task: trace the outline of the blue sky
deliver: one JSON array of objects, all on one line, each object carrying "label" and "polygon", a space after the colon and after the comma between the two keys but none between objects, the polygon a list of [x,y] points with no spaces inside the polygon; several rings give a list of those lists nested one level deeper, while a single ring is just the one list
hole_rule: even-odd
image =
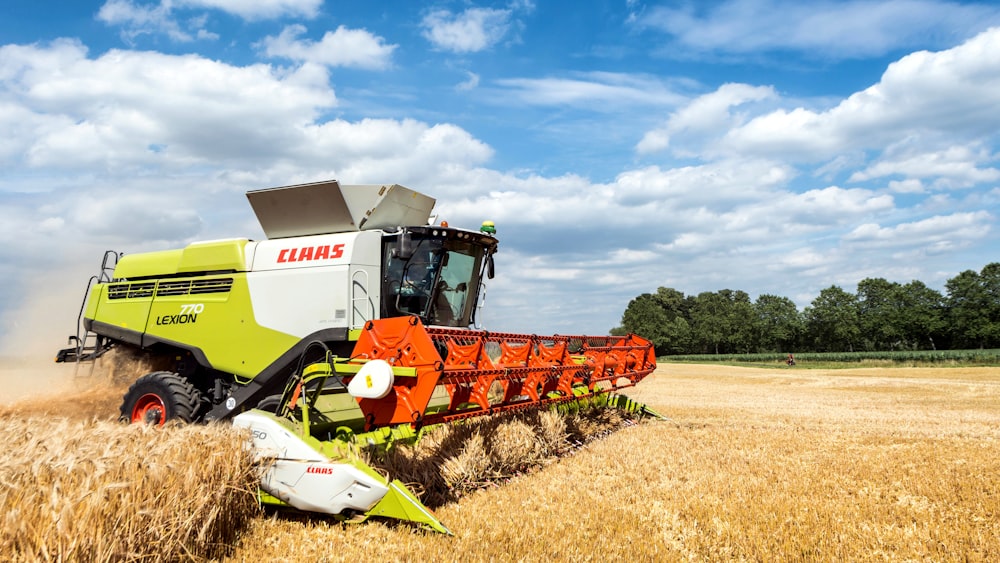
[{"label": "blue sky", "polygon": [[263,238],[244,196],[245,190],[333,178],[345,183],[399,183],[437,198],[437,213],[454,225],[476,227],[484,218],[496,221],[501,241],[497,278],[489,287],[484,321],[491,329],[540,333],[606,333],[634,296],[666,285],[691,294],[728,288],[787,296],[803,307],[830,284],[852,291],[866,277],[922,281],[941,290],[947,278],[998,259],[1000,80],[1000,5],[926,0],[818,2],[743,0],[704,2],[583,1],[579,2],[324,2],[320,0],[157,0],[49,1],[5,3],[0,19],[0,165],[0,312],[4,334],[70,333],[87,277],[96,272],[104,248],[132,252],[182,246],[190,241],[239,236]]}]

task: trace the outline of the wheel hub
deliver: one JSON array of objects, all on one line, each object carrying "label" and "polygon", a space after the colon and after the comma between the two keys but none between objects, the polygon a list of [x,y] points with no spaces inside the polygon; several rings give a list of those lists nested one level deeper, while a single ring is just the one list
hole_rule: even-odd
[{"label": "wheel hub", "polygon": [[141,423],[153,425],[163,425],[166,419],[165,415],[166,409],[165,404],[162,398],[155,394],[150,393],[142,396],[136,402],[132,412],[131,419],[131,423]]}]

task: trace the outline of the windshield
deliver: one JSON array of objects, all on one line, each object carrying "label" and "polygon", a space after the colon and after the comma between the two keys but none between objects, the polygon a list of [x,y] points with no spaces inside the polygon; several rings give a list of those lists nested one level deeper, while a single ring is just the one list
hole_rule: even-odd
[{"label": "windshield", "polygon": [[385,245],[385,265],[383,281],[383,317],[410,315],[419,316],[425,324],[458,327],[466,327],[471,324],[476,298],[479,290],[480,274],[486,249],[481,243],[449,238],[429,238],[417,233],[409,233],[408,248],[400,252],[398,240],[388,239]]}]

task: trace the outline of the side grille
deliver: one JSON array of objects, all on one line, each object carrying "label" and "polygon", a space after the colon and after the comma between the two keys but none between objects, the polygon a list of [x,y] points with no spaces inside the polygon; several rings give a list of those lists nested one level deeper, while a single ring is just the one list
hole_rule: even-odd
[{"label": "side grille", "polygon": [[230,291],[233,283],[233,278],[215,278],[211,279],[199,279],[178,281],[160,282],[156,291],[156,296],[198,295],[196,294],[226,293]]},{"label": "side grille", "polygon": [[209,279],[195,279],[175,281],[147,282],[127,282],[110,284],[108,288],[108,299],[113,300],[139,298],[148,298],[154,296],[173,296],[224,293],[228,293],[231,289],[233,282],[233,278],[213,278]]},{"label": "side grille", "polygon": [[108,292],[109,299],[144,298],[152,297],[155,287],[155,282],[136,282],[134,283],[117,283],[109,285]]}]

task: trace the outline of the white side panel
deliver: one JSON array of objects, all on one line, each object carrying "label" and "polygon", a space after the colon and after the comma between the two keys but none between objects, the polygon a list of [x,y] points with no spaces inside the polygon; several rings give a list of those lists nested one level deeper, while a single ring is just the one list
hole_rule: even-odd
[{"label": "white side panel", "polygon": [[247,284],[253,307],[254,319],[258,325],[301,338],[320,330],[332,328],[344,328],[348,326],[348,265],[339,266],[253,272],[247,274]]},{"label": "white side panel", "polygon": [[319,235],[260,241],[257,245],[252,266],[253,271],[296,269],[350,264],[355,259],[365,260],[363,256],[355,257],[357,242],[360,233],[341,233],[343,234]]},{"label": "white side panel", "polygon": [[294,459],[310,461],[328,462],[329,460],[300,439],[291,431],[274,420],[273,416],[259,411],[251,410],[233,417],[233,426],[237,428],[245,428],[251,431],[251,443],[253,447],[254,461],[258,462],[268,459]]},{"label": "white side panel", "polygon": [[[256,243],[251,270],[246,277],[255,320],[259,325],[288,334],[303,337],[320,330],[332,328],[356,328],[358,319],[355,308],[379,310],[378,291],[380,280],[377,269],[381,259],[381,231],[370,231],[269,240]],[[358,288],[357,270],[359,265],[368,266],[367,288]],[[368,295],[354,295],[357,289],[367,289]]]},{"label": "white side panel", "polygon": [[235,427],[249,429],[255,462],[260,464],[261,488],[277,498],[300,510],[334,514],[339,514],[348,509],[363,512],[369,510],[389,491],[385,482],[364,472],[349,464],[333,462],[315,450],[267,414],[252,410],[236,416],[232,422]]},{"label": "white side panel", "polygon": [[261,473],[261,488],[299,510],[339,515],[347,509],[363,512],[368,510],[384,497],[389,489],[384,483],[346,463],[322,463],[291,460],[276,460]]},{"label": "white side panel", "polygon": [[362,328],[367,321],[378,318],[380,312],[381,270],[376,266],[360,266],[352,265],[351,280],[351,309],[350,313],[352,329]]}]

